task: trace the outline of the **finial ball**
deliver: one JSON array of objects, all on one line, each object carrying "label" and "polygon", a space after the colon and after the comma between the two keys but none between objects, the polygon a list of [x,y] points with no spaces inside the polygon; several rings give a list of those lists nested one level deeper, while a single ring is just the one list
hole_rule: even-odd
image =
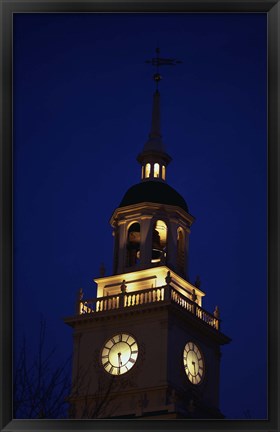
[{"label": "finial ball", "polygon": [[161,79],[162,81],[162,76],[158,73],[154,74],[153,77],[154,81],[159,82]]}]

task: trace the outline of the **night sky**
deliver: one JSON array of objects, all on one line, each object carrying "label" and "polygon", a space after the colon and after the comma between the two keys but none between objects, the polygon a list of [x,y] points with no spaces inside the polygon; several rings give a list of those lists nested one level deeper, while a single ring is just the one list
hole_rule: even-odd
[{"label": "night sky", "polygon": [[86,297],[95,297],[95,286],[92,279],[99,276],[100,263],[104,262],[107,276],[112,272],[113,239],[109,219],[128,188],[140,180],[140,165],[135,161],[148,137],[151,121],[154,69],[144,61],[155,56],[155,48],[159,43],[162,57],[173,57],[184,62],[176,67],[162,67],[163,80],[160,84],[163,140],[173,160],[167,170],[167,182],[185,198],[190,212],[196,219],[191,231],[189,274],[192,283],[199,274],[202,282],[201,289],[207,293],[202,306],[211,313],[218,304],[221,313],[222,331],[232,339],[232,343],[224,347],[221,366],[221,411],[229,418],[266,419],[267,327],[267,254],[266,179],[267,173],[266,108],[266,14],[194,14],[86,14],[27,14],[14,14],[14,323],[14,351],[16,357],[24,334],[31,352],[35,348],[41,316],[47,321],[47,342],[49,347],[57,346],[56,357],[63,360],[71,354],[72,344],[71,329],[63,323],[63,318],[74,314],[77,291],[83,286]]}]

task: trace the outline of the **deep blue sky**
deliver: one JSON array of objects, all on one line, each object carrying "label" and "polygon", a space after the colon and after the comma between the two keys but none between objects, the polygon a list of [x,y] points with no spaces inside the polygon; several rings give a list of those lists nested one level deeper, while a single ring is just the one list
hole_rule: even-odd
[{"label": "deep blue sky", "polygon": [[190,275],[192,282],[198,273],[202,281],[201,289],[206,292],[203,307],[212,312],[216,304],[220,306],[223,332],[232,338],[232,343],[223,348],[221,376],[221,409],[228,418],[266,418],[266,374],[267,370],[266,343],[267,296],[266,241],[267,230],[266,201],[267,150],[266,145],[266,14],[159,14],[14,14],[14,319],[15,355],[24,333],[31,347],[37,337],[40,315],[46,318],[50,346],[57,345],[58,358],[66,358],[72,351],[71,329],[64,324],[62,318],[74,314],[76,293],[83,286],[87,298],[95,295],[93,278],[98,277],[100,264],[103,260],[109,276],[112,270],[113,239],[109,219],[127,189],[140,180],[140,167],[135,159],[145,143],[150,128],[154,69],[144,61],[154,56],[155,45],[160,44],[162,57],[176,57],[184,62],[180,65],[162,69],[161,96],[163,139],[173,160],[167,171],[167,182],[183,195],[195,220],[190,239]]}]

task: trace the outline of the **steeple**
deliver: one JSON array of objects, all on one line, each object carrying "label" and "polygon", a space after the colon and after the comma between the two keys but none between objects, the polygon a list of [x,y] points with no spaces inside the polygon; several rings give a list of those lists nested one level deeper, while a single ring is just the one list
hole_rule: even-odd
[{"label": "steeple", "polygon": [[151,129],[148,140],[144,146],[144,147],[143,151],[147,151],[152,150],[160,152],[164,152],[164,145],[162,141],[162,137],[160,129],[160,94],[158,90],[157,88],[153,96],[153,100],[152,119]]},{"label": "steeple", "polygon": [[172,159],[170,155],[165,151],[165,147],[163,143],[160,127],[160,93],[158,89],[159,82],[163,79],[159,72],[159,68],[162,66],[172,66],[182,62],[171,58],[159,58],[160,49],[156,47],[156,57],[146,61],[156,67],[156,73],[152,76],[156,84],[156,89],[153,96],[152,121],[151,128],[148,139],[144,146],[142,152],[138,155],[137,160],[142,166],[142,172],[141,177],[143,181],[151,180],[164,181],[166,180],[166,167]]},{"label": "steeple", "polygon": [[165,181],[166,177],[166,167],[172,159],[166,152],[164,146],[160,129],[160,94],[158,88],[154,93],[153,98],[152,119],[151,128],[148,139],[143,148],[142,152],[138,155],[137,160],[142,166],[142,176],[141,174],[142,181],[151,180],[156,180]]}]

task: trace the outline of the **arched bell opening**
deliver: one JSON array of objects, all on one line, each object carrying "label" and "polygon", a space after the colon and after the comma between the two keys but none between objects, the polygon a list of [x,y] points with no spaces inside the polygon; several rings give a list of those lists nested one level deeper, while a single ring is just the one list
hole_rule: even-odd
[{"label": "arched bell opening", "polygon": [[185,235],[183,230],[180,226],[177,230],[177,264],[179,273],[184,274],[185,272]]},{"label": "arched bell opening", "polygon": [[152,254],[151,263],[156,264],[164,264],[166,260],[166,256],[167,236],[167,226],[165,222],[161,220],[157,220],[154,225],[152,236]]},{"label": "arched bell opening", "polygon": [[160,176],[160,167],[159,163],[155,163],[154,165],[153,174],[154,178],[159,178]]},{"label": "arched bell opening", "polygon": [[153,163],[152,161],[150,162],[145,162],[142,164],[141,171],[141,179],[143,180],[147,180],[156,179],[164,181],[166,180],[166,166],[161,162],[157,162]]},{"label": "arched bell opening", "polygon": [[148,162],[145,166],[145,178],[149,178],[151,174],[151,164],[149,163]]},{"label": "arched bell opening", "polygon": [[127,267],[132,267],[138,264],[140,259],[140,242],[141,238],[140,225],[138,222],[133,222],[130,226],[128,230],[127,237]]}]

